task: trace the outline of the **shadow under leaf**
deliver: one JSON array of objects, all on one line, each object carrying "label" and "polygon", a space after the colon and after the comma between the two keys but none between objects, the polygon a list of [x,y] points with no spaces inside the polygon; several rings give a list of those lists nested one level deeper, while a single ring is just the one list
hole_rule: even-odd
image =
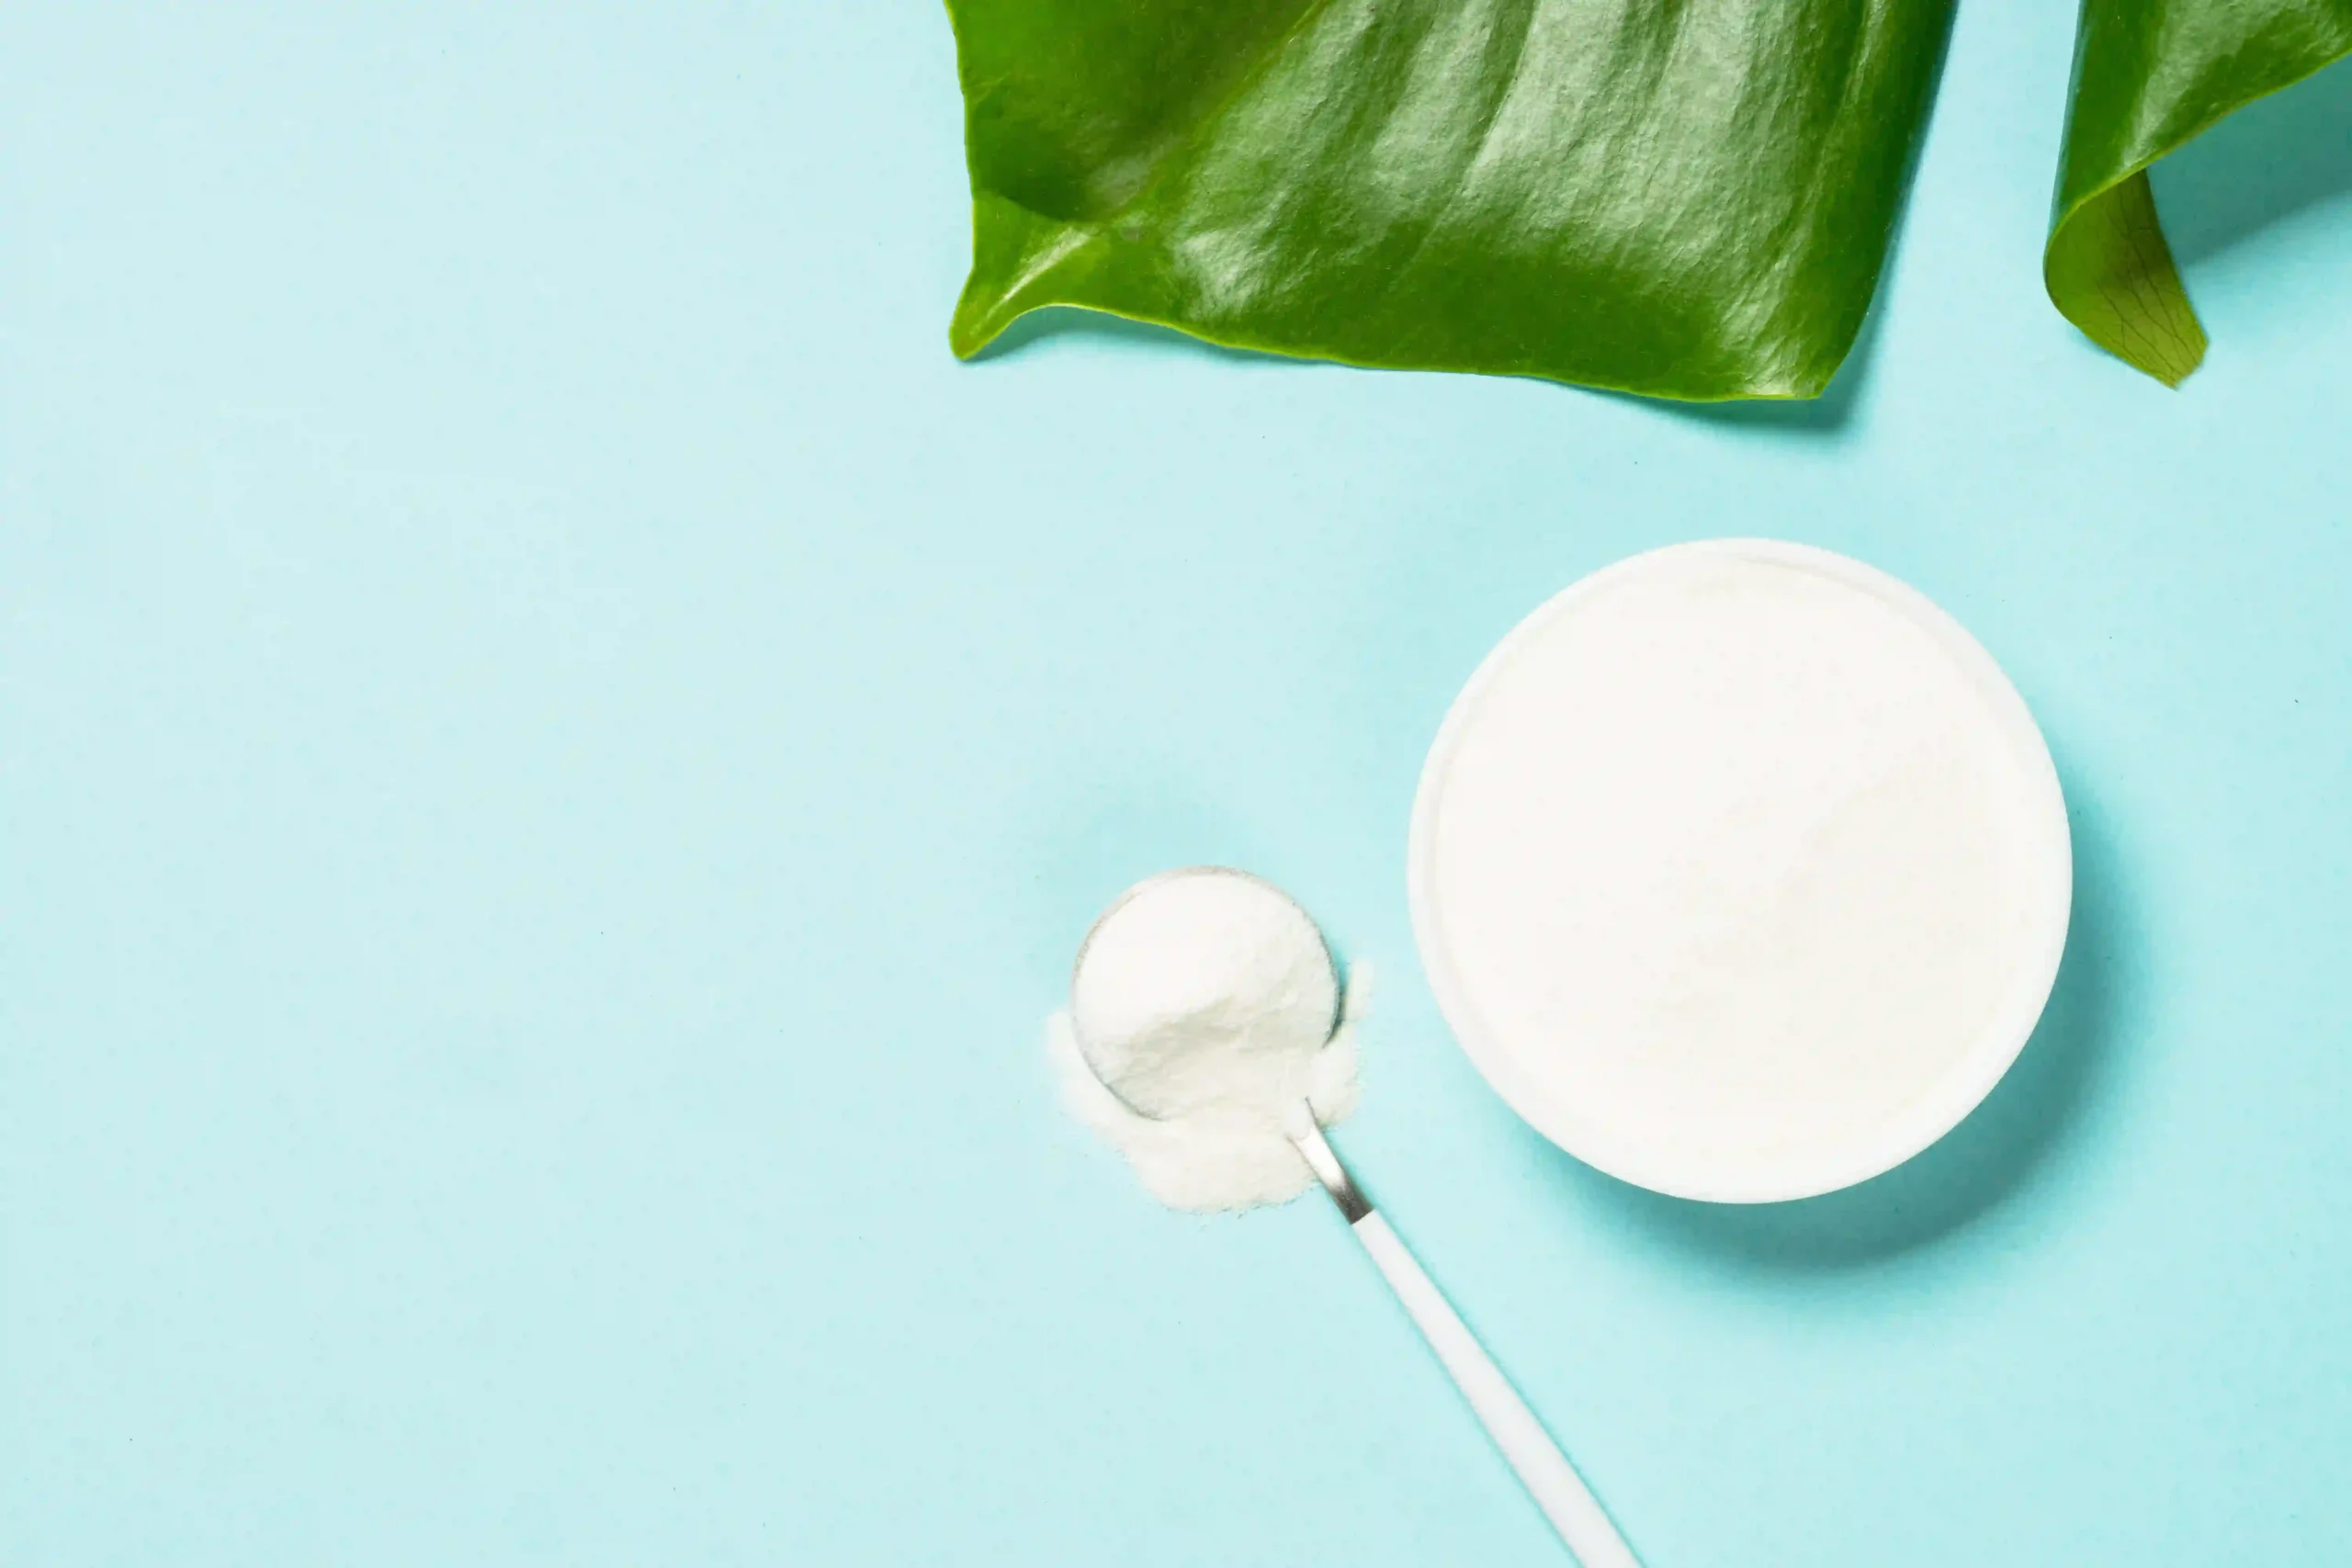
[{"label": "shadow under leaf", "polygon": [[2154,167],[2151,178],[2163,223],[2176,259],[2184,265],[2218,254],[2303,210],[2352,193],[2352,61],[2346,61],[2233,114]]}]

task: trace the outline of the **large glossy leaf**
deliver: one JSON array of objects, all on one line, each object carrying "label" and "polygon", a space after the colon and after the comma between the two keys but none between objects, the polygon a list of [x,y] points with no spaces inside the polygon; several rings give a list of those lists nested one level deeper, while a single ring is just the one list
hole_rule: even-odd
[{"label": "large glossy leaf", "polygon": [[2200,363],[2207,340],[2184,292],[2157,219],[2145,169],[2244,104],[2299,81],[2352,50],[2352,0],[2085,0],[2075,86],[2051,235],[2043,264],[2052,301],[2094,340],[2150,374],[2176,385]]},{"label": "large glossy leaf", "polygon": [[1879,273],[1950,13],[1950,0],[947,0],[958,40],[975,213],[975,263],[950,332],[957,353],[972,354],[1028,310],[1061,302],[1169,324],[1227,344],[1382,366],[1510,372],[1688,399],[1814,396],[1825,387],[1856,336]]}]

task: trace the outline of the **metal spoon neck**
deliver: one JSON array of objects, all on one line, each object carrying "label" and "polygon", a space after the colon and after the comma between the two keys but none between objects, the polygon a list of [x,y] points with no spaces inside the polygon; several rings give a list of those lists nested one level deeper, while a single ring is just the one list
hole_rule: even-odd
[{"label": "metal spoon neck", "polygon": [[1301,1130],[1291,1133],[1291,1140],[1347,1222],[1352,1225],[1371,1213],[1372,1207],[1308,1110]]}]

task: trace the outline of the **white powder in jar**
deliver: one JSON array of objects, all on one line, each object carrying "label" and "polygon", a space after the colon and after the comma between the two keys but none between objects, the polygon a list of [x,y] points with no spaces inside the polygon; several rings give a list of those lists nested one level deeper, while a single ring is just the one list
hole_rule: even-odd
[{"label": "white powder in jar", "polygon": [[1048,1049],[1068,1103],[1083,1122],[1124,1154],[1152,1195],[1171,1207],[1197,1211],[1233,1210],[1287,1201],[1306,1189],[1311,1176],[1287,1130],[1310,1111],[1324,1125],[1351,1114],[1358,1099],[1353,1023],[1360,1011],[1366,975],[1360,964],[1342,994],[1334,965],[1317,927],[1288,897],[1255,877],[1216,868],[1200,868],[1148,880],[1118,899],[1091,931],[1074,977],[1070,1008],[1048,1021]]},{"label": "white powder in jar", "polygon": [[1521,1113],[1570,1151],[1624,1179],[1691,1197],[1795,1197],[1871,1175],[1939,1135],[1986,1091],[2021,1043],[2048,993],[2065,931],[2071,878],[2063,800],[2037,729],[1993,661],[1948,617],[1893,579],[1828,553],[1746,540],[1655,551],[1597,574],[1531,616],[1473,678],[1434,747],[1415,814],[1416,932],[1444,1011],[1482,1071]]}]

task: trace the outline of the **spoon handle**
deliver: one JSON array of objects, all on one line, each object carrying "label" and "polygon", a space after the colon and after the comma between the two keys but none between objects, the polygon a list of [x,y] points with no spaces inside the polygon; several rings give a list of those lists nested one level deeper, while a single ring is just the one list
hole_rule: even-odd
[{"label": "spoon handle", "polygon": [[1640,1568],[1637,1559],[1567,1460],[1398,1235],[1364,1199],[1317,1128],[1295,1140],[1356,1235],[1501,1453],[1583,1568]]},{"label": "spoon handle", "polygon": [[1637,1560],[1571,1464],[1383,1216],[1372,1211],[1351,1224],[1356,1234],[1501,1452],[1583,1568],[1638,1568]]}]

